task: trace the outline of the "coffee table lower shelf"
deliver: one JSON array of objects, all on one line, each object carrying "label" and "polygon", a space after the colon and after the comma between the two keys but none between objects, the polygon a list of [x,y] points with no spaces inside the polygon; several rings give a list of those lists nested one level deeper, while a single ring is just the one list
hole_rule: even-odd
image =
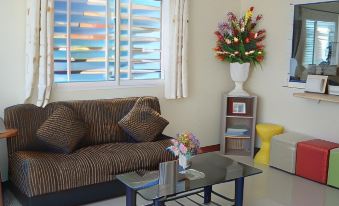
[{"label": "coffee table lower shelf", "polygon": [[[197,195],[204,199],[203,204],[213,203],[212,198],[212,194],[213,194],[227,201],[235,203],[234,204],[234,206],[242,206],[243,204],[244,179],[243,177],[235,180],[235,198],[233,199],[220,194],[214,191],[213,190],[212,186],[207,186],[202,189],[177,195],[169,196],[165,198],[161,198],[159,199],[153,200],[153,203],[144,206],[165,206],[165,203],[175,201],[179,199],[186,198],[197,205],[201,205],[201,204],[195,201],[190,198],[187,197],[189,197],[193,195]],[[126,187],[126,206],[136,206],[137,204],[137,191],[127,186]],[[200,194],[203,193],[203,195]]]}]

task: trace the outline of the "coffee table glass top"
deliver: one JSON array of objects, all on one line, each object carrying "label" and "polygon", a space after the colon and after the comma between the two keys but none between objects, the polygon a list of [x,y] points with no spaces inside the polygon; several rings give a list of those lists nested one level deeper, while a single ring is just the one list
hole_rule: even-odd
[{"label": "coffee table glass top", "polygon": [[[187,178],[183,179],[179,173],[171,177],[172,181],[166,181],[162,184],[159,184],[159,171],[147,172],[144,174],[134,172],[118,175],[117,178],[127,186],[134,189],[145,199],[150,201],[168,196],[174,195],[198,189],[204,188],[204,187],[218,184],[232,181],[242,177],[246,177],[262,173],[262,171],[256,168],[240,163],[222,155],[221,153],[217,152],[213,153],[208,153],[197,155],[192,158],[192,164],[188,172]],[[160,177],[160,182],[163,182],[162,177]],[[171,164],[170,162],[164,164]]]}]

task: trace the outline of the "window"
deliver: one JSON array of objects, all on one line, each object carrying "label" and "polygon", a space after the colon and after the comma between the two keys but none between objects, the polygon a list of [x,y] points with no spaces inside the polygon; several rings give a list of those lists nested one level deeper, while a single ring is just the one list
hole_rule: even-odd
[{"label": "window", "polygon": [[334,54],[333,50],[336,49],[336,22],[328,22],[312,20],[306,19],[306,38],[303,65],[311,65],[328,64],[326,65],[336,64],[336,56],[331,57],[333,53]]},{"label": "window", "polygon": [[146,80],[152,80],[161,79],[162,75],[160,62],[161,52],[161,1],[157,0],[55,0],[54,55],[54,80],[56,83],[77,82],[115,81],[118,85],[120,81]]}]

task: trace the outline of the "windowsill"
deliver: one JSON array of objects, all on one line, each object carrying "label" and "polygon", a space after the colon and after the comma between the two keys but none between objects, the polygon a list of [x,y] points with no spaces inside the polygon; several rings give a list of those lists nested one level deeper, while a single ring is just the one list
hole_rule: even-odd
[{"label": "windowsill", "polygon": [[81,91],[102,90],[122,89],[135,88],[145,88],[156,87],[160,87],[164,85],[164,80],[121,80],[119,86],[116,81],[112,81],[92,82],[81,82],[59,83],[55,83],[53,84],[53,88],[57,90],[68,91]]}]

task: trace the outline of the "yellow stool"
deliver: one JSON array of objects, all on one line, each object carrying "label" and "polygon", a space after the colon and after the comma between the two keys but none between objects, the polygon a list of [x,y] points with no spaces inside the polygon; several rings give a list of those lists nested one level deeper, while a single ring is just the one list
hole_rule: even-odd
[{"label": "yellow stool", "polygon": [[260,151],[256,154],[254,161],[256,163],[268,165],[270,160],[270,145],[272,137],[276,135],[281,134],[283,133],[284,129],[282,126],[273,124],[257,124],[256,126],[256,130],[258,135],[262,142]]}]

